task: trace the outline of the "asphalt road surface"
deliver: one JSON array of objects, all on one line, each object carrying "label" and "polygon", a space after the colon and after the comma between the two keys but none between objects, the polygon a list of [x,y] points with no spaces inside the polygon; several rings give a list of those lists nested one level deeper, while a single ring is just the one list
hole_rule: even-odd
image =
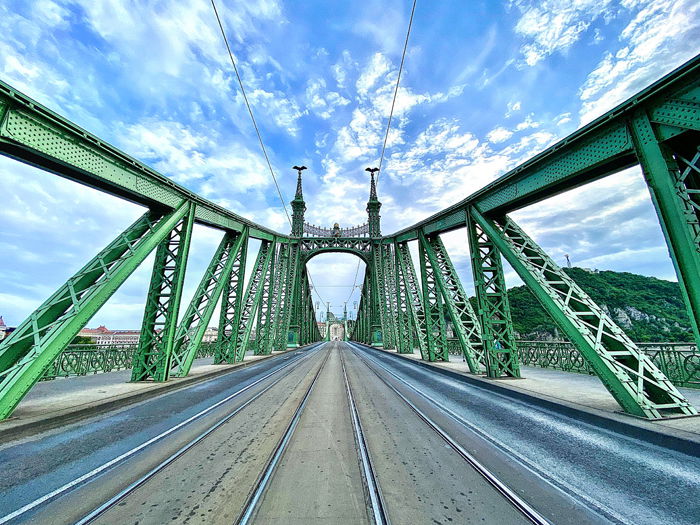
[{"label": "asphalt road surface", "polygon": [[126,408],[30,438],[6,444],[0,448],[0,523],[228,523],[340,524],[393,523],[548,523],[567,524],[598,523],[699,523],[700,460],[638,440],[476,386],[386,353],[355,344],[333,342],[307,347]]}]

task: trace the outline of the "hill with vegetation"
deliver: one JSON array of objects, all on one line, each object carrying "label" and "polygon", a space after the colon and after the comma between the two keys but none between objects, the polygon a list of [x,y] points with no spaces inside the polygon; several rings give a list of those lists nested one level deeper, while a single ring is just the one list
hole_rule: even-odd
[{"label": "hill with vegetation", "polygon": [[[610,271],[593,271],[575,267],[564,269],[598,305],[606,309],[616,322],[636,342],[681,342],[692,341],[692,332],[678,283],[634,274]],[[520,339],[542,339],[563,338],[563,334],[557,331],[557,327],[530,291],[524,285],[508,290],[514,326]]]}]

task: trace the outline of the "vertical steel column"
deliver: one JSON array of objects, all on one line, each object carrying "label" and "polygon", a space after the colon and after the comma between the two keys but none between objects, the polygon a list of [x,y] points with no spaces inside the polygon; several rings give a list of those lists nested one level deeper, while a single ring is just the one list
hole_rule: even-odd
[{"label": "vertical steel column", "polygon": [[384,286],[386,291],[387,299],[388,323],[391,336],[391,348],[398,348],[399,344],[399,334],[397,304],[396,271],[394,263],[393,248],[393,244],[382,244],[384,276]]},{"label": "vertical steel column", "polygon": [[699,144],[693,144],[686,154],[675,152],[667,145],[660,142],[657,138],[652,125],[645,113],[640,112],[632,122],[630,128],[636,152],[660,222],[688,311],[696,342],[700,346],[700,153],[698,149]]},{"label": "vertical steel column", "polygon": [[172,354],[185,275],[194,218],[195,203],[190,203],[188,213],[161,243],[157,250],[147,299],[139,342],[134,358],[131,381],[153,380],[158,382],[167,381],[169,377]]},{"label": "vertical steel column", "polygon": [[278,332],[277,347],[283,349],[289,346],[293,341],[294,334],[291,332],[290,325],[295,306],[293,302],[295,297],[295,290],[298,271],[300,264],[300,253],[299,244],[290,244],[290,249],[288,269],[285,275],[284,294],[282,306],[281,321]]},{"label": "vertical steel column", "polygon": [[439,360],[448,361],[449,357],[447,341],[446,325],[444,316],[442,296],[436,281],[437,277],[435,268],[431,265],[423,243],[419,243],[419,251],[421,274],[421,281],[423,293],[423,303],[425,314],[428,355],[428,361],[435,361]]},{"label": "vertical steel column", "polygon": [[407,243],[397,244],[399,252],[399,261],[401,266],[401,270],[408,293],[410,311],[417,344],[423,360],[429,360],[427,340],[425,313],[422,300],[422,293],[419,286],[412,258]]},{"label": "vertical steel column", "polygon": [[254,353],[256,355],[268,355],[272,349],[270,342],[270,334],[272,319],[273,303],[275,283],[275,267],[278,262],[278,252],[277,247],[273,247],[271,257],[271,261],[261,283],[261,295],[260,302],[257,314],[256,335]]},{"label": "vertical steel column", "polygon": [[0,420],[8,417],[16,406],[81,329],[178,223],[189,210],[188,204],[184,204],[176,210],[164,215],[159,212],[149,211],[129,227],[72,277],[0,343]]},{"label": "vertical steel column", "polygon": [[410,308],[410,304],[409,293],[405,282],[405,278],[402,271],[398,244],[395,241],[393,246],[394,254],[394,275],[395,279],[394,284],[396,292],[396,315],[397,337],[397,351],[400,353],[413,353],[413,329]]},{"label": "vertical steel column", "polygon": [[292,248],[289,243],[282,243],[279,250],[278,267],[275,274],[275,282],[273,287],[270,326],[268,333],[268,342],[269,348],[266,350],[269,355],[274,349],[281,350],[286,348],[286,343],[284,346],[279,342],[281,330],[283,323],[283,307],[286,291],[286,281],[289,270],[290,256]]},{"label": "vertical steel column", "polygon": [[640,350],[601,308],[564,272],[553,262],[535,242],[531,239],[508,217],[496,223],[472,210],[473,218],[480,224],[547,311],[576,346],[606,387],[624,410],[636,416],[656,419],[669,415],[692,415],[698,413],[644,352]]},{"label": "vertical steel column", "polygon": [[386,307],[386,293],[383,280],[383,263],[380,243],[378,242],[372,244],[372,264],[370,280],[370,292],[372,297],[373,311],[371,314],[372,322],[376,325],[372,329],[372,344],[376,346],[381,346],[385,348],[390,348],[391,344],[391,337],[388,329],[388,313]]},{"label": "vertical steel column", "polygon": [[237,232],[227,232],[224,236],[211,261],[177,329],[172,355],[171,366],[171,375],[178,377],[184,377],[188,375],[223,289],[230,280],[231,272],[238,253],[242,247],[245,236]]},{"label": "vertical steel column", "polygon": [[235,343],[238,332],[242,307],[242,300],[244,292],[244,278],[247,256],[249,236],[247,227],[241,232],[240,243],[240,248],[235,254],[229,279],[224,280],[218,330],[218,336],[214,359],[214,364],[227,363],[235,363]]},{"label": "vertical steel column", "polygon": [[504,376],[513,377],[520,377],[520,371],[507,292],[500,253],[493,241],[480,224],[473,220],[471,209],[467,215],[468,233],[476,295],[479,312],[486,369],[488,377],[497,378]]},{"label": "vertical steel column", "polygon": [[236,336],[234,349],[235,361],[239,362],[244,359],[248,344],[256,312],[259,306],[262,292],[262,283],[267,273],[270,262],[275,246],[275,241],[262,241],[255,264],[254,268],[249,281],[239,319],[239,323],[236,329]]},{"label": "vertical steel column", "polygon": [[479,322],[464,291],[456,271],[441,240],[438,235],[427,238],[419,232],[419,240],[435,273],[436,282],[440,291],[467,363],[471,372],[477,374],[481,372],[481,365],[485,367],[481,331]]}]

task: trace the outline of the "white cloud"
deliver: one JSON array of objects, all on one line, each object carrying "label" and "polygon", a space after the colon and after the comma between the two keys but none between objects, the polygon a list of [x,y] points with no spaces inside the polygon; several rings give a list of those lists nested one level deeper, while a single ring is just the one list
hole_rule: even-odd
[{"label": "white cloud", "polygon": [[322,78],[313,78],[308,81],[306,92],[307,103],[308,107],[312,110],[319,116],[324,119],[329,119],[333,114],[337,108],[349,105],[351,101],[336,92],[327,90],[326,85],[326,81]]},{"label": "white cloud", "polygon": [[658,78],[693,57],[698,51],[697,43],[700,36],[700,4],[692,0],[658,0],[650,3],[625,2],[631,8],[644,4],[636,15],[620,34],[621,47],[616,51],[607,51],[598,65],[588,76],[580,91],[580,96],[583,103],[580,113],[580,125],[585,124],[621,102]]},{"label": "white cloud", "polygon": [[502,127],[495,128],[487,134],[487,140],[495,144],[498,143],[503,142],[507,140],[513,136],[513,132]]},{"label": "white cloud", "polygon": [[525,38],[526,42],[521,48],[521,52],[527,65],[533,66],[556,51],[564,52],[577,41],[588,28],[593,21],[600,17],[609,16],[609,7],[612,0],[546,0],[539,2],[532,2],[528,0],[517,0],[513,3],[521,12],[521,16],[515,27],[516,32]]}]

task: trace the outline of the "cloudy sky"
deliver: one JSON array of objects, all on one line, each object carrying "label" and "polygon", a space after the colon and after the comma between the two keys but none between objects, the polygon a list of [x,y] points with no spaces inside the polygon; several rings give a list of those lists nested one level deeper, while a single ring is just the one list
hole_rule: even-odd
[{"label": "cloudy sky", "polygon": [[[694,0],[603,0],[419,1],[379,186],[383,233],[388,234],[455,202],[580,127],[692,57],[700,40],[700,4]],[[234,211],[285,233],[290,230],[231,70],[209,0],[5,0],[0,3],[0,78],[185,186]],[[218,0],[219,8],[285,199],[292,199],[296,177],[290,166],[304,162],[308,221],[321,225],[365,223],[368,182],[364,168],[378,163],[411,5],[410,0],[328,1]],[[144,209],[1,157],[0,168],[3,202],[0,211],[0,313],[11,326],[20,322],[74,272],[138,216]],[[674,280],[672,267],[640,171],[633,169],[513,214],[532,236],[562,264],[567,253],[577,266],[627,271]],[[323,255],[309,263],[318,294],[339,314],[344,301],[358,298],[352,287],[358,260],[349,255]],[[150,270],[145,263],[90,323],[132,329],[140,324]],[[222,233],[197,226],[184,297],[188,301]],[[444,238],[468,290],[472,290],[465,237],[459,231]],[[509,285],[520,282],[509,272]]]}]

